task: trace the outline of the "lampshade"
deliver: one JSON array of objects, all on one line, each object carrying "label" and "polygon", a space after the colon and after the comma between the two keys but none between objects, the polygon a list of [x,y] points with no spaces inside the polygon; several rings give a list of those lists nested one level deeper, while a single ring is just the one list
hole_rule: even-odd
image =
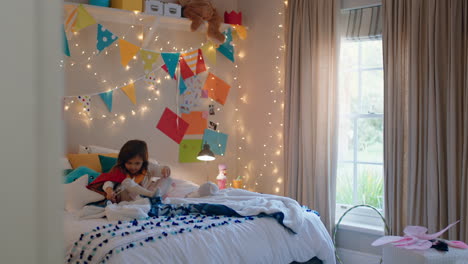
[{"label": "lampshade", "polygon": [[197,158],[199,160],[206,161],[210,161],[215,160],[215,156],[213,152],[210,149],[210,148],[209,144],[205,143],[203,146],[203,149],[198,153]]}]

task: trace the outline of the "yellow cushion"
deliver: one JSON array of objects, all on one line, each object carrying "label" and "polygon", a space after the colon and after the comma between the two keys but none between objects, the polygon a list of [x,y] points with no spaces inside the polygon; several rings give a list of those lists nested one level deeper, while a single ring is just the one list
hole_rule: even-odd
[{"label": "yellow cushion", "polygon": [[118,157],[118,153],[104,153],[106,154],[98,153],[93,153],[91,154],[68,154],[67,157],[73,169],[76,169],[77,167],[84,166],[94,170],[98,172],[102,172],[102,169],[98,155],[106,156],[111,157]]}]

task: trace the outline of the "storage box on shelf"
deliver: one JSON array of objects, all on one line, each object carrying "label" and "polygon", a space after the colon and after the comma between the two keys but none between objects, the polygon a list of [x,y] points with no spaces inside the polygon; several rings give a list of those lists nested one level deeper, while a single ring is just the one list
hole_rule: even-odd
[{"label": "storage box on shelf", "polygon": [[111,7],[130,11],[137,11],[142,12],[143,10],[143,0],[111,0]]},{"label": "storage box on shelf", "polygon": [[177,4],[171,3],[164,3],[164,16],[177,17],[181,17],[181,6]]},{"label": "storage box on shelf", "polygon": [[145,3],[144,13],[155,15],[160,15],[162,16],[164,12],[164,5],[161,1],[151,0],[146,0]]}]

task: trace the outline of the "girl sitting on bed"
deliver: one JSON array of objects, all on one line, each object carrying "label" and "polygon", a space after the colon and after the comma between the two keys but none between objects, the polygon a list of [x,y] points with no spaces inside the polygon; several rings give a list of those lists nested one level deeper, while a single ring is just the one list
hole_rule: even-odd
[{"label": "girl sitting on bed", "polygon": [[[112,202],[129,201],[135,201],[140,195],[144,196],[153,197],[158,190],[158,195],[164,195],[170,187],[171,181],[169,177],[171,172],[169,166],[157,166],[154,173],[158,175],[151,175],[148,171],[148,150],[146,142],[139,140],[130,140],[123,145],[118,155],[117,164],[107,173],[103,173],[87,186],[88,189],[95,191],[105,196],[107,200]],[[152,176],[160,176],[160,179],[155,182],[151,180]]]},{"label": "girl sitting on bed", "polygon": [[159,169],[161,178],[155,182],[151,182],[151,176],[148,172],[148,150],[147,145],[144,141],[138,140],[129,140],[121,149],[118,156],[117,164],[107,173],[103,173],[87,186],[88,189],[95,191],[105,196],[107,200],[112,202],[129,201],[134,201],[142,196],[149,199],[151,204],[151,208],[147,215],[152,216],[168,216],[185,215],[195,213],[214,215],[239,216],[235,211],[223,205],[202,203],[198,204],[163,204],[161,198],[168,190],[172,181],[169,177],[171,169],[167,166],[163,166]]}]

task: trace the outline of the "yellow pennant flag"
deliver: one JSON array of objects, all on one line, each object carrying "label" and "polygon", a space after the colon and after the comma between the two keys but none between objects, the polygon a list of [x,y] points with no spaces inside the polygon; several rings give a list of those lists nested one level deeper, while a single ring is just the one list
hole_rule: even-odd
[{"label": "yellow pennant flag", "polygon": [[152,71],[153,67],[153,65],[157,60],[161,54],[141,49],[140,52],[141,59],[143,60],[144,68],[146,74],[148,74]]},{"label": "yellow pennant flag", "polygon": [[140,49],[141,48],[127,41],[120,38],[118,39],[120,48],[121,64],[124,66],[122,67],[126,67],[133,57],[139,52]]},{"label": "yellow pennant flag", "polygon": [[201,49],[204,57],[209,59],[208,60],[214,65],[216,65],[216,46],[211,42],[209,42],[202,46]]},{"label": "yellow pennant flag", "polygon": [[136,101],[135,90],[134,83],[132,83],[126,86],[121,88],[122,90],[128,97],[132,102],[135,106],[136,105]]},{"label": "yellow pennant flag", "polygon": [[78,11],[75,24],[73,28],[73,31],[78,31],[88,26],[96,24],[96,22],[94,18],[89,14],[83,6],[83,5],[80,4],[77,9]]},{"label": "yellow pennant flag", "polygon": [[245,27],[245,26],[240,25],[236,25],[234,26],[233,26],[236,31],[238,35],[241,40],[245,40],[247,37],[247,31]]}]

